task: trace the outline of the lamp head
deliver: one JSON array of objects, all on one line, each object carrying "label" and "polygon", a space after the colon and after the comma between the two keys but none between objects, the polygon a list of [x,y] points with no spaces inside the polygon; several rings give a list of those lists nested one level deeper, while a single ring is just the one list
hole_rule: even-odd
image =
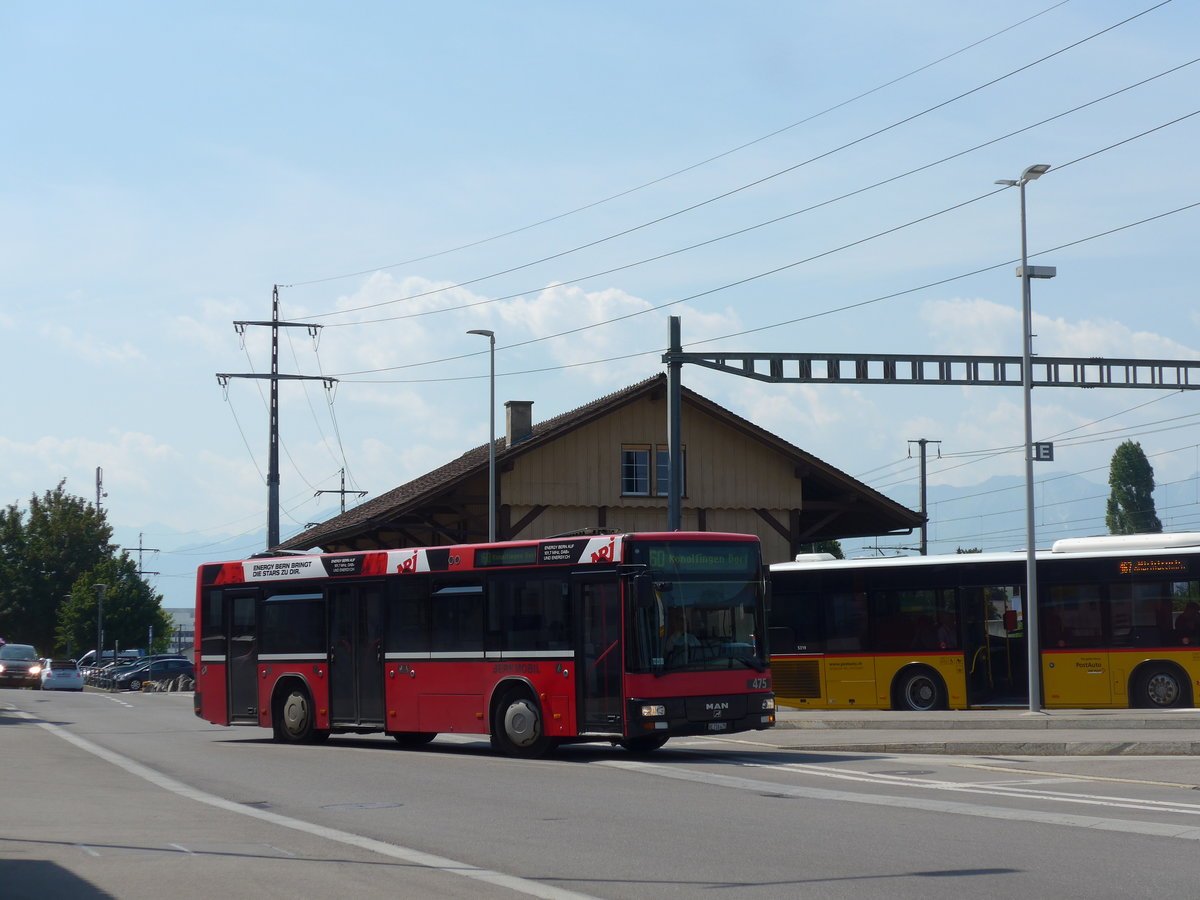
[{"label": "lamp head", "polygon": [[493,331],[484,329],[476,329],[474,330],[470,330],[465,333],[485,336],[490,339],[494,339],[495,335]]},{"label": "lamp head", "polygon": [[1036,164],[1025,169],[1021,176],[1021,181],[1024,182],[1034,181],[1047,172],[1052,167],[1048,164]]}]

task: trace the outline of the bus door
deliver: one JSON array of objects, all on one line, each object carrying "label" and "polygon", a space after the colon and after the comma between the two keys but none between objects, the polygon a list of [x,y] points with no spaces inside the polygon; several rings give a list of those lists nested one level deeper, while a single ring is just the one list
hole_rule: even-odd
[{"label": "bus door", "polygon": [[225,594],[228,605],[229,629],[228,664],[229,718],[230,724],[259,724],[257,663],[258,646],[257,623],[257,590]]},{"label": "bus door", "polygon": [[579,729],[580,733],[622,734],[624,714],[622,695],[623,651],[620,588],[616,578],[610,575],[606,578],[575,577],[572,584],[573,606],[578,611],[577,678]]},{"label": "bus door", "polygon": [[960,606],[964,623],[964,643],[968,690],[968,705],[1019,705],[1028,702],[1028,666],[1023,627],[1020,610],[1020,588],[1016,586],[984,586],[964,588],[960,591]]},{"label": "bus door", "polygon": [[384,720],[383,707],[383,637],[384,629],[383,588],[381,584],[346,584],[329,587],[330,626],[330,722],[336,726],[382,726]]}]

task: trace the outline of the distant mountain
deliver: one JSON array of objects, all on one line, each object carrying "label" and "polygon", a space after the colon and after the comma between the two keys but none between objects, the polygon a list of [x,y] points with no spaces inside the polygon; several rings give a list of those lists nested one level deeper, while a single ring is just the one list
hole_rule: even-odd
[{"label": "distant mountain", "polygon": [[[954,553],[957,549],[1004,550],[1025,548],[1026,531],[1025,480],[1021,477],[998,476],[976,485],[965,487],[934,485],[927,490],[929,522],[927,535],[929,553]],[[1034,503],[1035,519],[1035,544],[1046,548],[1058,538],[1105,534],[1105,508],[1109,492],[1108,486],[1073,475],[1035,479]],[[920,532],[914,534],[842,542],[847,556],[918,552]],[[913,509],[919,509],[919,489],[915,487],[891,494],[893,499]]]}]

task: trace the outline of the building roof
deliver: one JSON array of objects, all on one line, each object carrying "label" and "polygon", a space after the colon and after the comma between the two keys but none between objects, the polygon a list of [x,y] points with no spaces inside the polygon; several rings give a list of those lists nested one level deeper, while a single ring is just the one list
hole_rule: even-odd
[{"label": "building roof", "polygon": [[[922,516],[866,486],[849,475],[688,388],[681,387],[681,401],[762,442],[781,455],[793,459],[802,480],[804,497],[802,515],[806,539],[814,541],[909,531],[922,525]],[[278,550],[330,549],[350,544],[356,536],[388,529],[391,524],[433,502],[466,479],[487,472],[489,446],[485,443],[452,461],[280,543]],[[658,375],[536,424],[528,438],[508,447],[504,438],[496,439],[495,455],[497,470],[503,470],[504,464],[628,404],[649,397],[666,396],[666,375]]]}]

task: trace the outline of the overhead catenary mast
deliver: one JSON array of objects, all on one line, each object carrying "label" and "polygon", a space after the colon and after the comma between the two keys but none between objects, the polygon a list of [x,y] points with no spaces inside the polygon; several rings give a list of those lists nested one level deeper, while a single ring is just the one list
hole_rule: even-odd
[{"label": "overhead catenary mast", "polygon": [[326,376],[314,376],[278,374],[278,335],[280,327],[303,327],[308,329],[311,336],[315,338],[321,326],[315,323],[281,322],[279,318],[279,286],[274,284],[272,299],[272,319],[268,321],[234,321],[234,327],[242,335],[247,326],[270,326],[272,334],[271,373],[267,375],[254,373],[242,374],[216,373],[219,383],[224,387],[231,378],[266,379],[270,381],[269,422],[268,508],[267,550],[276,546],[280,543],[279,524],[279,486],[280,482],[278,449],[279,441],[278,384],[280,380],[317,380],[325,382],[326,388],[331,388],[337,379]]}]

